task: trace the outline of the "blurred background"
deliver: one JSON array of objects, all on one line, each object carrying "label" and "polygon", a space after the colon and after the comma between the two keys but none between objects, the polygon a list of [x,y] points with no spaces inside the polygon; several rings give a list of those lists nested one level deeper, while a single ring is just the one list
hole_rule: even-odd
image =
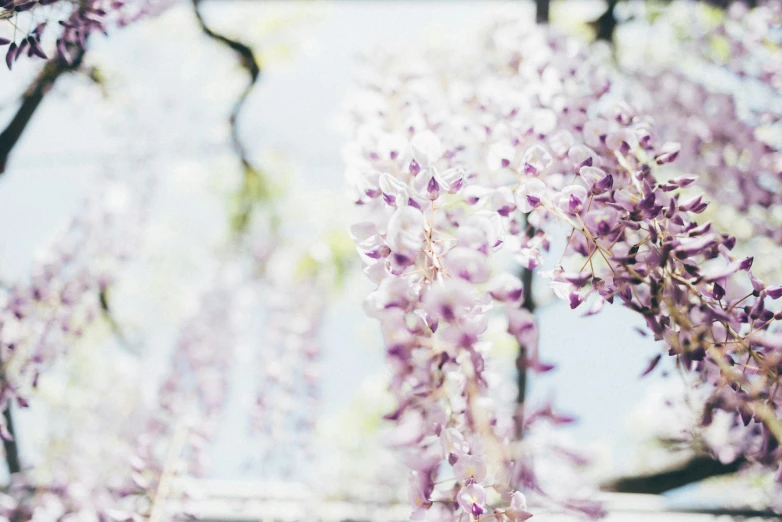
[{"label": "blurred background", "polygon": [[[27,284],[36,273],[92,247],[97,231],[75,241],[73,232],[95,220],[114,243],[80,270],[99,271],[100,299],[90,305],[83,327],[63,358],[52,355],[27,405],[13,404],[10,408],[21,470],[39,481],[71,485],[75,476],[86,484],[71,496],[95,499],[107,466],[127,461],[143,441],[122,442],[123,432],[138,428],[136,412],[155,409],[173,388],[194,386],[179,370],[198,363],[225,370],[221,375],[197,375],[195,389],[212,408],[198,440],[197,474],[182,469],[175,456],[159,472],[170,478],[165,518],[178,511],[211,520],[298,520],[316,496],[324,519],[406,520],[403,467],[384,446],[384,415],[392,408],[381,338],[376,324],[362,313],[362,301],[374,286],[361,272],[347,230],[356,217],[345,184],[341,150],[345,141],[343,110],[357,56],[377,46],[395,49],[436,44],[470,32],[508,11],[536,14],[534,2],[404,1],[294,1],[206,0],[198,7],[209,29],[250,47],[261,70],[232,127],[230,116],[249,79],[234,50],[205,34],[189,2],[174,1],[142,20],[91,39],[79,73],[59,76],[13,147],[0,180],[0,283],[7,289]],[[639,377],[660,347],[640,332],[644,321],[618,305],[588,319],[571,313],[543,283],[536,283],[542,354],[558,368],[531,380],[530,401],[556,400],[560,410],[578,418],[555,435],[581,448],[592,461],[587,473],[597,482],[652,472],[690,458],[667,450],[659,440],[692,421],[694,412],[665,405],[665,395],[680,385],[663,371]],[[673,489],[662,496],[607,497],[612,520],[710,520],[734,506],[746,514],[764,505],[766,490],[749,486],[755,477],[731,477]],[[590,39],[607,5],[600,0],[551,1],[550,22]],[[0,123],[12,121],[20,99],[39,76],[42,62],[19,60],[12,71],[0,70]],[[637,39],[644,2],[627,1],[614,10],[620,23],[615,38]],[[144,420],[142,430],[151,437],[168,429],[175,440],[178,428]],[[514,346],[497,348],[512,380]],[[5,466],[0,466],[0,480],[16,495]],[[59,520],[58,509],[46,503],[50,519]],[[180,490],[188,491],[189,502],[180,503]],[[132,479],[144,485],[143,472]]]}]

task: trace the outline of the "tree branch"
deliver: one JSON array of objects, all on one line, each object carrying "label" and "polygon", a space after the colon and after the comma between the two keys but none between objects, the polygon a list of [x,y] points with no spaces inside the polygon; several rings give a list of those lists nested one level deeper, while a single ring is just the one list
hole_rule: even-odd
[{"label": "tree branch", "polygon": [[249,82],[238,97],[233,107],[229,118],[232,145],[241,163],[243,170],[243,184],[238,194],[238,209],[232,216],[232,225],[235,230],[244,230],[249,222],[255,201],[262,199],[268,199],[268,186],[264,178],[264,173],[250,161],[250,157],[239,136],[238,119],[245,103],[255,86],[261,74],[261,68],[256,59],[252,48],[242,42],[227,37],[214,31],[205,21],[200,10],[201,0],[192,0],[195,15],[204,34],[226,46],[238,55],[240,65],[248,72]]},{"label": "tree branch", "polygon": [[[516,410],[514,416],[515,434],[517,441],[523,437],[524,415],[524,407],[526,399],[527,383],[527,347],[520,344],[519,349],[519,353],[516,359],[517,375],[517,389]],[[522,268],[521,277],[524,295],[524,301],[521,305],[533,314],[536,306],[532,292],[533,276],[533,271],[526,268]]]},{"label": "tree branch", "polygon": [[6,405],[3,415],[5,419],[7,431],[11,435],[12,439],[10,440],[3,440],[9,474],[17,473],[21,471],[18,449],[13,423],[11,408],[11,404],[10,403]]},{"label": "tree branch", "polygon": [[746,462],[742,457],[731,463],[724,464],[708,456],[696,456],[686,462],[681,466],[646,475],[622,477],[603,484],[600,489],[613,492],[628,493],[659,494],[693,483],[701,481],[708,478],[730,474],[737,472]]},{"label": "tree branch", "polygon": [[550,22],[550,0],[535,0],[536,8],[536,22],[540,24],[544,24]]},{"label": "tree branch", "polygon": [[[18,450],[17,440],[14,428],[10,401],[8,400],[3,411],[3,415],[6,427],[7,435],[11,435],[9,439],[3,438],[3,443],[9,474],[12,475],[21,471],[21,467]],[[8,384],[5,377],[4,369],[0,373],[0,381],[4,390]],[[0,357],[0,364],[2,364],[2,360]]]},{"label": "tree branch", "polygon": [[596,31],[596,40],[601,40],[613,43],[615,27],[618,24],[614,14],[614,9],[617,3],[617,0],[607,0],[607,7],[603,14],[597,19],[590,23]]},{"label": "tree branch", "polygon": [[42,70],[23,95],[20,106],[10,122],[0,135],[0,174],[5,172],[9,156],[14,147],[17,143],[45,96],[51,89],[58,78],[63,74],[78,69],[81,64],[85,51],[75,46],[73,50],[73,58],[70,63],[58,55],[48,61]]},{"label": "tree branch", "polygon": [[238,118],[245,102],[258,80],[261,70],[253,51],[250,47],[240,41],[231,39],[214,31],[205,21],[200,10],[201,0],[191,0],[197,20],[204,34],[228,47],[238,55],[240,65],[246,70],[249,76],[248,84],[238,97],[232,109],[229,121],[231,128],[232,144],[238,155],[245,169],[253,169],[245,148],[240,138],[238,130]]}]

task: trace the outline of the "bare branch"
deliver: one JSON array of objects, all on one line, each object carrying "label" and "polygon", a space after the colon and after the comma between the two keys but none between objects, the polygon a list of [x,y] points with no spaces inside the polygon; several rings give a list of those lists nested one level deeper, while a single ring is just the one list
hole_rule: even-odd
[{"label": "bare branch", "polygon": [[622,477],[603,484],[602,489],[607,491],[627,493],[660,494],[689,484],[701,481],[708,478],[735,473],[747,462],[741,458],[725,465],[709,456],[696,456],[677,467],[664,470],[656,473],[645,475]]},{"label": "bare branch", "polygon": [[62,74],[76,70],[80,67],[85,51],[73,45],[73,56],[70,62],[58,55],[48,61],[42,70],[23,95],[20,106],[10,122],[0,135],[0,174],[5,172],[9,156],[47,93],[51,90],[56,81]]}]

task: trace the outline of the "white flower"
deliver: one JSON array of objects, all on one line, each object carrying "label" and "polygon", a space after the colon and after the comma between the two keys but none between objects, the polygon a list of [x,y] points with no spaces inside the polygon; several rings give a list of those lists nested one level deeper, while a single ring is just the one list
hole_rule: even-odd
[{"label": "white flower", "polygon": [[541,146],[536,144],[529,148],[525,153],[522,160],[522,170],[525,174],[532,175],[538,175],[552,163],[553,159],[550,153],[546,149]]},{"label": "white flower", "polygon": [[410,151],[412,158],[422,169],[426,169],[442,157],[442,146],[439,138],[432,131],[426,130],[415,134],[410,143]]},{"label": "white flower", "polygon": [[393,251],[402,252],[416,251],[420,249],[424,234],[424,218],[422,213],[413,207],[405,206],[397,209],[392,215],[388,222],[386,240],[387,244]]},{"label": "white flower", "polygon": [[536,178],[532,178],[521,183],[515,194],[517,207],[520,211],[526,213],[530,212],[539,205],[546,190],[546,186],[544,182]]},{"label": "white flower", "polygon": [[482,283],[489,279],[490,270],[486,256],[472,249],[463,247],[456,247],[447,254],[446,259],[446,266],[451,277],[459,277],[472,283]]}]

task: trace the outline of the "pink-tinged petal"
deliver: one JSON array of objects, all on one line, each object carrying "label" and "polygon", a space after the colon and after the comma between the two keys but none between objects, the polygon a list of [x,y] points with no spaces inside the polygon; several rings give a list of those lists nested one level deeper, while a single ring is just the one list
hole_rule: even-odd
[{"label": "pink-tinged petal", "polygon": [[528,510],[527,503],[525,496],[521,492],[517,491],[511,495],[511,499],[509,507],[505,511],[505,515],[509,522],[522,522],[527,520],[533,516]]},{"label": "pink-tinged petal", "polygon": [[649,374],[653,371],[660,361],[662,356],[659,354],[652,358],[651,360],[644,371],[641,373],[641,377],[643,377]]},{"label": "pink-tinged petal", "polygon": [[582,185],[569,185],[563,189],[558,201],[558,207],[565,212],[569,214],[577,214],[582,210],[587,199],[587,191]]},{"label": "pink-tinged petal", "polygon": [[486,255],[469,248],[461,247],[456,247],[447,254],[445,261],[446,268],[451,276],[459,277],[471,283],[482,283],[488,280],[490,273],[490,269]]},{"label": "pink-tinged petal", "polygon": [[776,286],[772,287],[768,287],[766,290],[768,296],[775,300],[781,297],[782,297],[782,286]]},{"label": "pink-tinged petal", "polygon": [[17,45],[15,42],[10,45],[8,49],[5,57],[7,66],[10,71],[12,68],[17,49]]},{"label": "pink-tinged petal", "polygon": [[591,148],[578,144],[570,148],[568,152],[568,158],[572,163],[575,171],[578,172],[581,168],[594,166],[597,167],[597,155]]}]

